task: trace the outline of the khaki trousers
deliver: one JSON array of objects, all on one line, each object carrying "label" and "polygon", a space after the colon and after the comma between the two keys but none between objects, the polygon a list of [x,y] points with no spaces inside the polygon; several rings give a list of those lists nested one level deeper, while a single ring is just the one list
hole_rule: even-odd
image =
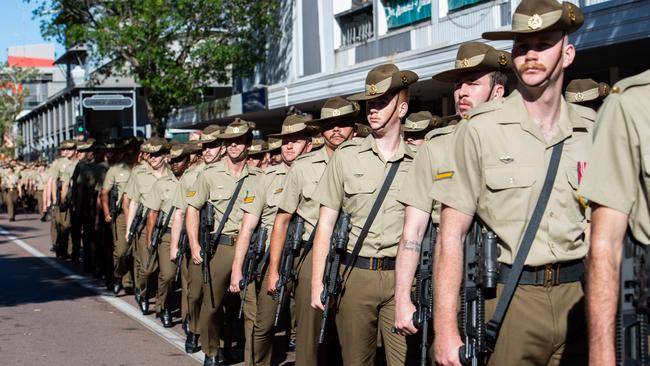
[{"label": "khaki trousers", "polygon": [[265,270],[263,278],[257,289],[257,306],[253,331],[253,345],[254,365],[260,365],[267,366],[271,365],[274,332],[274,324],[275,312],[277,303],[272,296],[267,293],[268,283],[268,270]]},{"label": "khaki trousers", "polygon": [[188,301],[187,311],[189,330],[195,334],[200,334],[200,317],[203,300],[203,283],[202,264],[194,264],[191,258],[191,253],[186,256],[188,262],[187,271],[187,303]]},{"label": "khaki trousers", "polygon": [[[245,365],[253,365],[253,338],[254,324],[256,319],[257,305],[257,298],[255,293],[256,289],[256,281],[252,281],[248,286],[244,303],[243,315],[244,321],[244,334],[245,338],[244,351],[244,361]],[[240,291],[240,299],[242,294]]]},{"label": "khaki trousers", "polygon": [[126,238],[125,240],[126,232],[126,220],[125,215],[122,213],[117,216],[115,222],[111,225],[113,232],[114,241],[113,252],[113,258],[114,272],[113,274],[116,279],[121,279],[121,283],[123,287],[128,288],[133,287],[133,281],[131,276],[130,263],[130,256],[122,257],[127,248]]},{"label": "khaki trousers", "polygon": [[[394,293],[395,271],[377,271],[353,268],[344,279],[344,283],[338,305],[338,312],[336,316],[337,331],[342,351],[343,363],[347,365],[374,365],[378,334],[382,337],[387,365],[404,365],[406,361],[407,346],[405,337],[395,334],[391,330],[394,325],[395,305]],[[341,266],[342,272],[346,266]]]},{"label": "khaki trousers", "polygon": [[157,262],[154,258],[148,269],[147,267],[147,263],[149,259],[149,250],[146,238],[146,230],[142,230],[141,234],[137,238],[137,242],[135,243],[134,260],[134,269],[138,274],[136,278],[136,284],[137,288],[143,296],[150,298],[152,294],[147,293],[148,289],[149,276],[157,270]]},{"label": "khaki trousers", "polygon": [[[501,327],[494,351],[489,358],[488,365],[572,365],[588,365],[588,342],[583,290],[581,282],[573,282],[550,287],[526,285],[520,285],[516,290]],[[490,319],[495,310],[498,297],[504,288],[500,283],[497,288],[497,299],[486,300],[486,320]]]},{"label": "khaki trousers", "polygon": [[229,316],[223,311],[222,306],[226,297],[226,291],[230,283],[231,268],[234,257],[234,246],[218,245],[215,253],[210,258],[210,277],[208,283],[203,285],[203,295],[202,305],[200,313],[200,326],[201,344],[203,352],[207,355],[212,357],[217,355],[220,340],[220,336],[224,323],[227,323],[225,317]]},{"label": "khaki trousers", "polygon": [[15,207],[18,200],[18,195],[16,189],[11,189],[6,192],[5,197],[5,204],[7,208],[8,216],[9,220],[15,220]]},{"label": "khaki trousers", "polygon": [[310,366],[317,365],[318,359],[318,339],[322,312],[315,310],[311,307],[311,283],[312,261],[312,251],[310,251],[301,263],[298,264],[295,285],[296,321],[296,343],[295,366]]},{"label": "khaki trousers", "polygon": [[184,322],[188,317],[188,311],[189,299],[188,301],[189,293],[189,278],[188,280],[189,272],[188,267],[191,260],[188,256],[190,255],[188,250],[183,254],[182,261],[179,265],[181,266],[180,274],[181,290],[181,318]]},{"label": "khaki trousers", "polygon": [[170,248],[171,234],[166,232],[163,236],[157,250],[157,258],[153,258],[153,262],[157,260],[159,269],[158,280],[158,288],[156,300],[156,312],[160,312],[162,308],[167,308],[167,301],[172,292],[172,289],[175,272],[175,265],[170,259]]}]

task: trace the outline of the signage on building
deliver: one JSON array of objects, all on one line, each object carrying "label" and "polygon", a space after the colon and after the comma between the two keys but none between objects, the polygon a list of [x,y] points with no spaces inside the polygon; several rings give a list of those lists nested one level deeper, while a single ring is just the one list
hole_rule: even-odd
[{"label": "signage on building", "polygon": [[430,19],[431,15],[431,0],[388,0],[384,2],[384,7],[387,20],[388,29],[393,29],[412,24],[423,20]]},{"label": "signage on building", "polygon": [[469,6],[484,2],[487,0],[448,0],[448,10],[451,11],[463,8],[467,6]]},{"label": "signage on building", "polygon": [[132,98],[117,94],[97,94],[90,97],[84,98],[82,104],[84,108],[95,110],[121,110],[133,107],[133,100]]},{"label": "signage on building", "polygon": [[260,88],[245,92],[242,93],[242,112],[245,113],[254,111],[263,110],[267,108],[267,88]]}]

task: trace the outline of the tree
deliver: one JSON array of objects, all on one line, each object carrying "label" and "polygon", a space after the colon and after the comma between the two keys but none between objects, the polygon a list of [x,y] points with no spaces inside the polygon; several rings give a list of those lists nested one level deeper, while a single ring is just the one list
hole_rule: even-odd
[{"label": "tree", "polygon": [[54,38],[69,47],[79,44],[89,46],[91,58],[97,64],[101,75],[132,75],[142,88],[149,119],[155,132],[159,135],[164,132],[163,120],[173,109],[192,103],[205,87],[215,82],[225,83],[232,79],[233,74],[245,76],[252,72],[257,64],[264,62],[269,36],[276,34],[274,15],[278,0],[26,0],[40,3],[33,16],[45,19],[41,24],[41,31],[46,38]]},{"label": "tree", "polygon": [[36,70],[32,68],[25,68],[0,64],[0,132],[2,151],[5,155],[11,155],[15,145],[15,137],[12,133],[12,125],[23,109],[25,100],[29,95],[29,90],[22,87],[24,82],[34,78],[37,74]]}]

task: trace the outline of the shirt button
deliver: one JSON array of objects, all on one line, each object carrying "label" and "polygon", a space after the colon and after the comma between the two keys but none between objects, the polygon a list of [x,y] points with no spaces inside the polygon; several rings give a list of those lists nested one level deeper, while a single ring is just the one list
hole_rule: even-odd
[{"label": "shirt button", "polygon": [[512,177],[509,178],[509,183],[514,183],[514,178]]},{"label": "shirt button", "polygon": [[551,218],[555,217],[554,211],[553,213],[552,210],[549,214],[549,215]]}]

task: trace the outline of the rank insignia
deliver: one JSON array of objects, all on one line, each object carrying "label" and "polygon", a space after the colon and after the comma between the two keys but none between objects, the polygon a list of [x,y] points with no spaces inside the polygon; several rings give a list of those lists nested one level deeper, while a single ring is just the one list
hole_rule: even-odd
[{"label": "rank insignia", "polygon": [[282,191],[283,193],[283,188],[277,188],[274,193],[277,194],[281,193]]},{"label": "rank insignia", "polygon": [[255,196],[246,196],[245,198],[244,196],[243,202],[247,204],[252,203],[254,202]]},{"label": "rank insignia", "polygon": [[447,172],[443,172],[436,174],[434,180],[437,181],[447,179],[453,177],[454,173],[454,171],[445,171]]},{"label": "rank insignia", "polygon": [[196,193],[196,191],[188,191],[187,193],[187,197],[194,197]]}]

